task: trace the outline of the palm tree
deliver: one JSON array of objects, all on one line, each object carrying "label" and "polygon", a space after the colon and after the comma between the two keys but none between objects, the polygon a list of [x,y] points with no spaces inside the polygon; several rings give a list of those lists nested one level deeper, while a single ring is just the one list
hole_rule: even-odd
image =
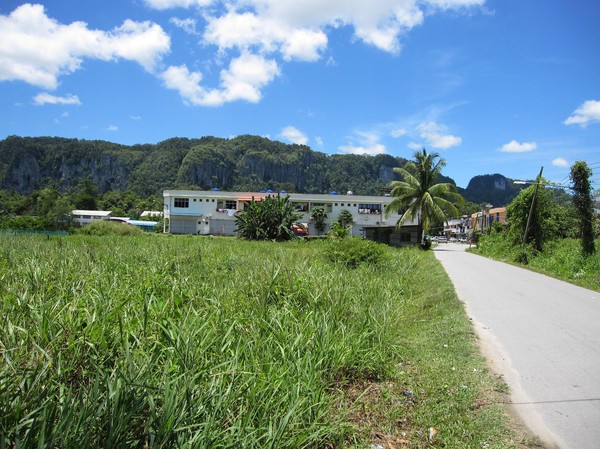
[{"label": "palm tree", "polygon": [[449,216],[458,215],[456,204],[464,201],[461,195],[456,192],[456,186],[450,183],[437,183],[442,168],[446,165],[446,161],[437,153],[428,154],[425,149],[414,154],[414,161],[410,161],[403,167],[394,168],[394,172],[402,176],[403,180],[390,182],[388,186],[392,188],[391,195],[394,199],[385,207],[386,218],[393,213],[402,214],[396,226],[400,227],[407,221],[417,220],[421,238],[427,233],[433,223],[445,222]]}]

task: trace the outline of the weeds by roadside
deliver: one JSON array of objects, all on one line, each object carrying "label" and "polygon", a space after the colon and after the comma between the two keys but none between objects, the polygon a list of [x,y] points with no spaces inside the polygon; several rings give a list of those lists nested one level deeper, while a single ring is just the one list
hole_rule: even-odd
[{"label": "weeds by roadside", "polygon": [[327,260],[328,242],[300,243],[246,242],[234,239],[187,237],[101,237],[80,235],[63,238],[0,236],[0,311],[5,318],[0,325],[0,447],[106,447],[337,448],[399,447],[496,448],[519,447],[493,394],[497,381],[487,371],[477,351],[472,330],[449,281],[431,253],[410,248],[399,250],[383,247],[386,264],[362,263],[353,268]]},{"label": "weeds by roadside", "polygon": [[[472,250],[481,255],[509,263],[518,264],[532,270],[590,289],[600,291],[600,251],[593,255],[586,257],[581,254],[581,245],[579,240],[573,239],[559,239],[546,243],[543,252],[535,251],[531,246],[515,245],[503,233],[495,233],[482,237],[477,248]],[[596,247],[600,246],[600,240],[596,240]]]}]

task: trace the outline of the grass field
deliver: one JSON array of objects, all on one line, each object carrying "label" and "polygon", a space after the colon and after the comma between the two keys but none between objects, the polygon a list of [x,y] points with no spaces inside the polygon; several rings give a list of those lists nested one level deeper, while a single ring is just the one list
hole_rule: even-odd
[{"label": "grass field", "polygon": [[337,242],[246,242],[235,239],[144,235],[135,237],[86,236],[48,237],[0,235],[0,354],[0,448],[403,448],[520,448],[527,442],[512,432],[498,398],[505,385],[486,370],[469,323],[447,277],[431,253],[413,249],[379,248],[378,259],[350,268],[339,256],[328,258]]}]

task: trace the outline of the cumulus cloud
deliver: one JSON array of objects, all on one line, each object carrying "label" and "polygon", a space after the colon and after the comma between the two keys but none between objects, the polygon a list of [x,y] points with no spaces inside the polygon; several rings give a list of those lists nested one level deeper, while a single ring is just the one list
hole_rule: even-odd
[{"label": "cumulus cloud", "polygon": [[238,57],[232,60],[228,69],[222,70],[220,76],[220,89],[207,89],[200,84],[202,80],[202,74],[198,72],[190,72],[186,65],[170,67],[161,75],[166,87],[177,90],[186,102],[193,105],[208,106],[219,106],[227,102],[242,100],[256,103],[262,98],[261,89],[279,74],[279,68],[275,61],[266,59],[261,56],[244,53]]},{"label": "cumulus cloud", "polygon": [[[397,53],[402,49],[401,41],[404,35],[423,23],[427,13],[478,6],[486,0],[372,0],[368,1],[310,0],[287,1],[277,0],[143,0],[147,7],[159,10],[178,8],[189,10],[192,17],[170,19],[171,23],[189,33],[201,35],[200,46],[216,48],[215,63],[225,63],[217,87],[202,85],[203,75],[189,69],[185,61],[177,61],[165,69],[164,58],[171,48],[170,36],[156,23],[127,20],[112,30],[91,29],[85,22],[62,24],[48,16],[43,5],[23,4],[6,16],[0,15],[0,80],[19,80],[49,90],[57,89],[59,78],[79,70],[86,59],[109,61],[122,59],[137,62],[147,71],[161,78],[167,87],[178,90],[188,104],[213,106],[239,100],[255,102],[262,98],[262,89],[280,74],[280,61],[299,61],[314,62],[327,56],[327,63],[334,60],[332,55],[327,55],[328,33],[337,28],[346,27],[353,30],[355,40],[389,53]],[[198,27],[199,17],[206,26],[201,31]]]},{"label": "cumulus cloud", "polygon": [[148,22],[135,22],[128,19],[120,26],[110,31],[90,30],[85,22],[74,22],[68,25],[64,25],[47,16],[42,5],[25,4],[18,7],[8,16],[0,16],[0,81],[11,80],[18,80],[47,89],[56,89],[59,76],[74,72],[80,68],[85,58],[103,60],[125,59],[137,62],[148,71],[152,72],[164,54],[168,52],[170,47],[170,38],[158,25]]},{"label": "cumulus cloud", "polygon": [[231,11],[220,17],[214,17],[209,20],[203,38],[205,43],[215,45],[221,50],[258,48],[263,52],[273,53],[279,51],[285,60],[290,60],[294,59],[308,61],[314,61],[320,58],[320,54],[327,45],[327,37],[323,31],[305,28],[291,29],[283,22],[259,16],[250,12],[239,12]]},{"label": "cumulus cloud", "polygon": [[429,147],[440,149],[446,149],[462,144],[462,138],[451,134],[447,134],[447,126],[433,122],[423,122],[417,126],[416,130],[419,132],[420,137],[426,140]]},{"label": "cumulus cloud", "polygon": [[534,142],[525,142],[521,143],[515,140],[513,140],[508,143],[504,144],[499,150],[503,152],[516,153],[528,152],[533,151],[537,149],[537,144]]},{"label": "cumulus cloud", "polygon": [[[401,38],[413,28],[423,23],[425,8],[443,10],[481,5],[485,0],[431,0],[427,3],[414,0],[372,0],[368,1],[310,0],[293,1],[267,0],[144,0],[148,6],[157,9],[197,7],[206,24],[202,37],[202,45],[217,47],[219,58],[226,60],[230,53],[249,53],[274,60],[281,58],[285,61],[295,60],[312,62],[322,58],[328,45],[328,32],[339,27],[353,28],[355,39],[384,51],[397,54],[401,49]],[[330,54],[327,64],[334,60]],[[193,104],[205,104],[202,100]]]},{"label": "cumulus cloud", "polygon": [[115,132],[119,130],[118,126],[117,126],[113,124],[109,125],[106,129],[108,131]]},{"label": "cumulus cloud", "polygon": [[575,110],[573,114],[565,120],[564,124],[567,125],[578,124],[582,127],[586,127],[590,122],[600,121],[600,101],[592,100],[588,100],[583,103],[579,108]]},{"label": "cumulus cloud", "polygon": [[559,157],[552,160],[552,165],[558,167],[568,167],[569,165],[568,161],[566,159]]},{"label": "cumulus cloud", "polygon": [[62,97],[52,95],[46,92],[42,92],[34,97],[34,103],[38,105],[50,104],[71,105],[82,105],[77,95],[67,94],[66,96]]},{"label": "cumulus cloud", "polygon": [[282,131],[279,136],[281,138],[291,143],[302,145],[308,145],[308,136],[304,133],[295,127],[291,126],[286,126]]}]

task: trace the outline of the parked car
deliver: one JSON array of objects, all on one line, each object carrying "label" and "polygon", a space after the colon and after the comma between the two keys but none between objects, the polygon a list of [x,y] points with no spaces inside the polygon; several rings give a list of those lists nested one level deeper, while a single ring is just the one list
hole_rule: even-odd
[{"label": "parked car", "polygon": [[437,242],[440,243],[448,243],[448,240],[446,236],[438,236],[437,238]]}]

